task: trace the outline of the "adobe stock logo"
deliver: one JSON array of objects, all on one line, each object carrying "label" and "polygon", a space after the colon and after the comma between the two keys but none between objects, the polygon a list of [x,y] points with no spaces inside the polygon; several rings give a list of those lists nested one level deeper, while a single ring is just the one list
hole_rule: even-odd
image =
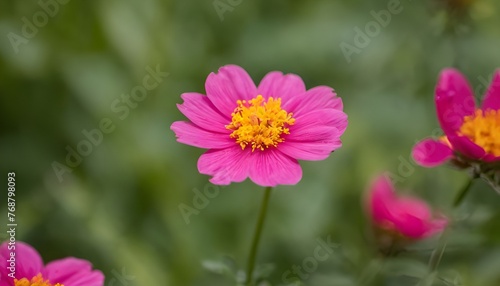
[{"label": "adobe stock logo", "polygon": [[[210,203],[212,199],[214,199],[219,196],[221,189],[225,187],[225,185],[223,186],[215,185],[210,183],[206,183],[204,187],[202,192],[196,188],[192,190],[194,194],[192,201],[192,206],[188,204],[182,203],[178,204],[178,208],[186,224],[189,224],[191,221],[190,217],[193,215],[199,215],[201,211],[207,207]],[[229,178],[227,169],[223,169],[219,178],[223,179]]]},{"label": "adobe stock logo", "polygon": [[177,206],[186,224],[189,224],[191,221],[190,217],[193,215],[199,215],[202,210],[206,208],[209,204],[211,199],[215,199],[219,195],[221,187],[211,184],[206,184],[202,192],[196,188],[193,188],[192,190],[194,194],[192,201],[192,206],[182,203]]},{"label": "adobe stock logo", "polygon": [[132,281],[136,280],[136,276],[126,274],[126,268],[122,268],[121,273],[114,269],[110,272],[113,274],[113,278],[110,279],[108,284],[106,285],[109,286],[124,286],[133,285]]},{"label": "adobe stock logo", "polygon": [[218,15],[221,22],[224,20],[224,14],[227,12],[231,12],[244,1],[242,0],[224,0],[226,1],[218,0],[214,0],[212,4],[213,4],[215,11],[216,9],[217,15]]},{"label": "adobe stock logo", "polygon": [[[111,134],[116,128],[116,124],[117,120],[113,120],[112,118],[104,117],[99,122],[97,127],[90,130],[82,129],[81,134],[85,137],[74,146],[67,145],[65,149],[67,151],[64,162],[53,161],[51,165],[55,175],[60,183],[63,182],[65,174],[70,173],[82,163],[85,157],[88,157],[103,141],[106,135]],[[150,94],[150,92],[159,86],[169,75],[169,73],[161,71],[158,64],[154,69],[149,66],[144,67],[147,73],[143,78],[142,84],[136,85],[127,93],[122,94],[111,102],[110,111],[116,115],[120,121],[126,120],[132,110],[138,107],[140,102],[144,101]]]},{"label": "adobe stock logo", "polygon": [[318,245],[315,247],[313,255],[305,258],[300,265],[293,265],[290,269],[285,271],[282,275],[282,282],[287,284],[306,280],[310,277],[310,274],[316,271],[320,262],[323,262],[329,259],[336,251],[340,246],[340,245],[331,241],[331,236],[328,236],[326,241],[321,238],[316,239]]},{"label": "adobe stock logo", "polygon": [[42,28],[48,24],[49,18],[53,18],[59,13],[60,9],[60,5],[65,5],[71,0],[39,0],[38,3],[41,9],[32,15],[31,20],[26,17],[22,17],[21,20],[23,24],[21,28],[21,35],[11,32],[8,33],[7,36],[16,54],[20,53],[19,52],[19,47],[23,44],[28,44],[30,39],[34,38],[38,33],[40,28]]},{"label": "adobe stock logo", "polygon": [[371,42],[373,38],[377,37],[380,33],[382,28],[387,27],[390,23],[392,19],[392,15],[397,15],[403,11],[403,7],[399,0],[390,0],[387,5],[387,9],[384,9],[377,12],[373,10],[370,13],[374,20],[370,21],[365,25],[363,30],[357,26],[354,29],[355,35],[353,41],[354,45],[344,42],[340,43],[340,48],[347,62],[350,63],[352,60],[352,54],[360,54],[364,48],[366,48]]}]

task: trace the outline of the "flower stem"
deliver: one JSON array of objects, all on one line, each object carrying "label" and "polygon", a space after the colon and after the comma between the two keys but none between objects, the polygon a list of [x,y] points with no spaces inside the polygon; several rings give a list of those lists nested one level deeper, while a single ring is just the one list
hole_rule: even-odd
[{"label": "flower stem", "polygon": [[431,273],[437,270],[438,267],[444,254],[447,244],[445,236],[447,234],[443,233],[440,238],[438,244],[439,246],[433,251],[429,261],[429,268],[431,272]]},{"label": "flower stem", "polygon": [[[429,260],[429,269],[432,273],[436,272],[439,265],[444,254],[445,250],[447,246],[447,236],[448,230],[445,230],[441,235],[438,242],[438,247],[433,251]],[[455,199],[453,205],[454,208],[458,207],[461,203],[471,188],[475,179],[478,177],[475,173],[468,181],[464,187],[460,190],[458,195]]]},{"label": "flower stem", "polygon": [[476,178],[474,175],[473,177],[469,179],[465,186],[461,189],[458,195],[455,199],[453,205],[453,207],[458,207],[461,203],[467,194],[470,190],[474,180]]},{"label": "flower stem", "polygon": [[247,266],[246,285],[252,285],[253,279],[253,274],[257,252],[258,247],[263,227],[267,212],[268,205],[272,189],[272,187],[267,187],[263,197],[259,215],[254,234],[251,248]]}]

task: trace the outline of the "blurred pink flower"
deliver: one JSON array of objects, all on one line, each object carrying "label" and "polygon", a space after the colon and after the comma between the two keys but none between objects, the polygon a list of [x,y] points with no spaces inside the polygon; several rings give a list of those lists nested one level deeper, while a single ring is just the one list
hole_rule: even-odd
[{"label": "blurred pink flower", "polygon": [[408,197],[400,197],[396,196],[393,186],[388,177],[384,176],[379,176],[369,190],[368,197],[368,206],[369,214],[374,224],[377,228],[390,233],[400,235],[406,238],[415,239],[423,239],[443,231],[447,225],[447,221],[444,217],[440,218],[433,218],[430,208],[425,202],[416,198]]},{"label": "blurred pink flower", "polygon": [[340,137],[347,127],[347,116],[343,111],[342,101],[329,86],[320,86],[307,90],[301,78],[297,75],[278,72],[269,72],[257,87],[245,70],[236,65],[228,65],[220,68],[217,74],[212,72],[206,80],[205,87],[207,95],[196,93],[182,93],[183,104],[178,105],[179,110],[190,120],[174,122],[171,127],[177,137],[178,142],[209,150],[198,159],[198,169],[200,173],[212,176],[210,180],[213,184],[223,185],[242,181],[249,177],[255,183],[262,186],[291,185],[298,183],[302,176],[302,170],[297,160],[324,160],[335,150],[341,147]]},{"label": "blurred pink flower", "polygon": [[[104,276],[100,271],[92,270],[92,265],[87,261],[70,257],[54,261],[44,265],[42,259],[37,251],[27,244],[20,242],[16,242],[15,246],[15,250],[9,248],[8,242],[5,242],[0,245],[0,286],[30,286],[34,285],[39,286],[100,286],[104,285]],[[15,253],[15,264],[14,268],[15,272],[14,278],[9,277],[11,264],[9,260],[11,257],[11,252]]]},{"label": "blurred pink flower", "polygon": [[453,69],[446,69],[441,72],[436,91],[435,100],[438,118],[445,135],[437,140],[429,138],[417,143],[413,149],[412,156],[418,164],[427,167],[433,167],[444,163],[451,159],[458,159],[457,155],[466,161],[496,162],[500,160],[500,69],[496,72],[480,108],[476,107],[473,91],[465,78],[459,71]]}]

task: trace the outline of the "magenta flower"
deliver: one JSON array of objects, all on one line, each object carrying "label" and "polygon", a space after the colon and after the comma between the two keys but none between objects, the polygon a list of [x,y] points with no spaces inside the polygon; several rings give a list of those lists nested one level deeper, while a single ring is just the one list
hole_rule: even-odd
[{"label": "magenta flower", "polygon": [[430,208],[426,203],[418,199],[410,197],[400,197],[396,196],[393,185],[386,176],[379,176],[371,187],[368,194],[368,212],[374,224],[378,229],[410,239],[423,239],[443,231],[447,224],[446,218],[433,218]]},{"label": "magenta flower", "polygon": [[[20,242],[15,242],[15,249],[11,249],[13,245],[9,245],[7,241],[0,245],[0,286],[100,286],[104,285],[104,276],[100,271],[92,270],[92,265],[87,261],[70,257],[51,262],[44,266],[42,259],[37,251],[27,244]],[[15,262],[12,262],[11,253],[15,253]]]},{"label": "magenta flower", "polygon": [[255,183],[262,186],[291,185],[298,183],[302,176],[302,170],[297,160],[324,160],[335,150],[341,147],[340,137],[347,127],[347,116],[343,111],[342,101],[329,86],[320,86],[307,90],[301,78],[297,75],[278,72],[270,72],[265,76],[257,87],[245,70],[238,66],[230,65],[220,68],[217,74],[211,73],[206,80],[205,87],[207,95],[196,93],[182,93],[183,104],[177,106],[190,121],[177,121],[172,124],[171,129],[175,132],[178,142],[209,150],[198,159],[198,169],[200,173],[212,176],[210,180],[213,184],[225,185],[235,182],[240,182],[249,177]]},{"label": "magenta flower", "polygon": [[495,75],[480,108],[476,106],[472,90],[468,82],[460,72],[454,69],[446,69],[441,72],[436,91],[435,99],[438,118],[445,135],[437,140],[431,139],[425,139],[417,144],[413,150],[413,157],[418,164],[427,167],[433,167],[444,163],[452,159],[462,162],[477,161],[489,163],[500,161],[500,69]]}]

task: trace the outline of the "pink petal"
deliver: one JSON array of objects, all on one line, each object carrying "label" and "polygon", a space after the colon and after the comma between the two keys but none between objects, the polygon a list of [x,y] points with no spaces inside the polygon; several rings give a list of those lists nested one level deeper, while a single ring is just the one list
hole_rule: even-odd
[{"label": "pink petal", "polygon": [[395,203],[390,211],[391,213],[391,221],[399,232],[405,236],[417,239],[422,238],[430,229],[431,212],[427,204],[417,199],[411,198],[398,198],[396,203]]},{"label": "pink petal", "polygon": [[462,124],[464,116],[473,115],[475,111],[475,102],[472,90],[468,82],[460,72],[454,69],[446,69],[441,72],[437,87],[436,88],[436,95],[435,99],[438,117],[441,127],[447,136],[455,134]]},{"label": "pink petal", "polygon": [[295,140],[300,141],[304,140],[303,136],[305,135],[304,133],[309,131],[316,127],[323,126],[336,127],[339,132],[338,136],[342,135],[346,129],[348,124],[347,115],[342,111],[334,109],[320,109],[303,114],[295,117],[296,120],[294,125],[290,126],[290,133],[287,138],[290,140]]},{"label": "pink petal", "polygon": [[446,218],[442,218],[440,219],[436,219],[431,221],[429,224],[427,231],[423,236],[425,237],[429,237],[442,232],[444,231],[448,224],[448,220]]},{"label": "pink petal", "polygon": [[285,137],[285,142],[278,145],[278,150],[287,155],[293,158],[303,160],[321,160],[325,159],[335,150],[341,147],[342,144],[340,138],[347,125],[347,115],[341,111],[333,109],[323,109],[308,113],[296,118],[296,124],[290,126],[290,134]]},{"label": "pink petal", "polygon": [[302,170],[297,160],[290,157],[276,150],[269,149],[264,151],[253,152],[250,162],[251,166],[249,175],[251,180],[258,185],[268,187],[266,186],[273,187],[279,185],[295,185],[301,180],[302,174]]},{"label": "pink petal", "polygon": [[[306,91],[304,83],[300,77],[294,74],[288,74],[284,75],[283,73],[275,71],[269,73],[263,78],[258,87],[258,94],[262,95],[265,98],[271,97],[276,98],[281,98],[283,104],[295,97],[303,95]],[[289,110],[286,111],[290,112]]]},{"label": "pink petal", "polygon": [[426,139],[417,143],[414,147],[412,151],[412,156],[415,161],[420,165],[426,167],[434,167],[442,164],[454,157],[453,150],[446,145],[438,141],[431,139]]},{"label": "pink petal", "polygon": [[240,146],[235,143],[233,146],[225,149],[217,150],[210,150],[199,157],[198,164],[198,169],[201,174],[213,176],[210,180],[213,184],[222,185],[227,185],[233,182],[243,182],[249,175],[249,170],[252,166],[250,164],[251,148],[246,147],[243,151]]},{"label": "pink petal", "polygon": [[447,224],[447,220],[443,218],[441,219],[433,219],[430,207],[423,201],[416,198],[407,197],[405,198],[398,198],[396,203],[393,206],[391,210],[392,221],[396,229],[405,236],[417,239],[421,239],[443,231]]},{"label": "pink petal", "polygon": [[334,127],[329,127],[323,126],[321,127],[317,127],[309,133],[311,137],[304,137],[302,141],[294,141],[285,139],[285,142],[279,144],[277,149],[281,152],[293,158],[300,160],[306,160],[317,161],[326,159],[334,151],[340,148],[342,145],[340,138],[340,132]]},{"label": "pink petal", "polygon": [[42,271],[43,267],[43,262],[38,252],[34,248],[27,244],[19,241],[15,242],[15,250],[8,250],[8,243],[6,242],[2,243],[0,247],[0,275],[1,273],[0,281],[6,285],[14,285],[13,279],[7,276],[9,272],[8,268],[8,264],[7,260],[11,257],[10,256],[11,251],[15,252],[16,265],[15,270],[15,278],[20,279],[25,278],[30,279],[35,276]]},{"label": "pink petal", "polygon": [[80,259],[70,257],[65,259],[57,260],[47,264],[43,276],[49,280],[53,284],[60,283],[66,286],[100,286],[104,285],[104,276],[101,272],[96,270],[92,271],[92,265],[90,262]]},{"label": "pink petal", "polygon": [[427,220],[431,219],[432,215],[429,206],[423,201],[419,199],[411,197],[400,197],[402,198],[398,198],[398,207],[400,208],[400,212],[398,213],[408,213],[415,217],[423,220]]},{"label": "pink petal", "polygon": [[428,205],[423,201],[416,198],[406,197],[399,198],[395,195],[394,188],[392,184],[387,176],[381,176],[373,183],[369,193],[369,208],[373,221],[382,228],[389,226],[394,230],[408,237],[419,239],[429,236],[443,230],[447,223],[445,219],[433,219],[431,211]]},{"label": "pink petal", "polygon": [[483,101],[482,105],[482,109],[485,110],[489,109],[498,110],[500,109],[500,70],[497,70],[495,74],[488,90]]},{"label": "pink petal", "polygon": [[481,147],[477,145],[467,137],[465,136],[459,136],[456,135],[452,136],[448,136],[448,139],[452,146],[453,146],[454,150],[458,151],[459,153],[471,159],[479,160],[483,158],[486,154],[485,150]]},{"label": "pink petal", "polygon": [[200,148],[209,149],[218,149],[225,148],[236,145],[235,140],[230,138],[230,130],[228,130],[226,134],[213,132],[202,129],[191,123],[182,121],[176,121],[171,126],[171,130],[173,130],[176,135],[178,142],[186,144],[192,146]]},{"label": "pink petal", "polygon": [[313,88],[298,96],[292,98],[288,101],[283,103],[283,108],[288,112],[292,112],[296,116],[303,114],[303,113],[312,112],[319,109],[324,109],[331,108],[343,111],[343,104],[341,98],[337,97],[336,94],[332,88],[327,86],[319,86]]},{"label": "pink petal", "polygon": [[225,117],[219,112],[208,98],[207,96],[197,93],[185,93],[181,96],[184,101],[183,104],[179,104],[177,105],[179,109],[191,122],[200,127],[206,130],[211,131],[222,133],[227,133],[225,126],[231,122],[230,116]]},{"label": "pink petal", "polygon": [[427,221],[421,219],[417,217],[415,217],[408,213],[403,214],[398,218],[393,220],[394,226],[397,230],[399,232],[405,236],[416,239],[420,239],[425,237],[426,233],[428,233],[429,229]]},{"label": "pink petal", "polygon": [[443,232],[448,225],[448,220],[445,218],[441,218],[443,219],[436,219],[432,221],[431,222],[427,231],[424,235],[426,237],[427,237]]},{"label": "pink petal", "polygon": [[395,201],[394,187],[387,176],[379,176],[372,185],[369,191],[368,201],[371,214],[373,221],[377,223],[381,223],[392,219],[390,211]]},{"label": "pink petal", "polygon": [[231,114],[237,106],[237,100],[248,100],[258,95],[256,86],[246,71],[241,67],[234,65],[227,65],[220,68],[217,74],[211,73],[207,78],[205,85],[206,92],[208,97],[215,107],[225,116],[230,116]]},{"label": "pink petal", "polygon": [[495,156],[491,154],[486,154],[481,160],[486,162],[491,163],[500,161],[500,156]]}]

